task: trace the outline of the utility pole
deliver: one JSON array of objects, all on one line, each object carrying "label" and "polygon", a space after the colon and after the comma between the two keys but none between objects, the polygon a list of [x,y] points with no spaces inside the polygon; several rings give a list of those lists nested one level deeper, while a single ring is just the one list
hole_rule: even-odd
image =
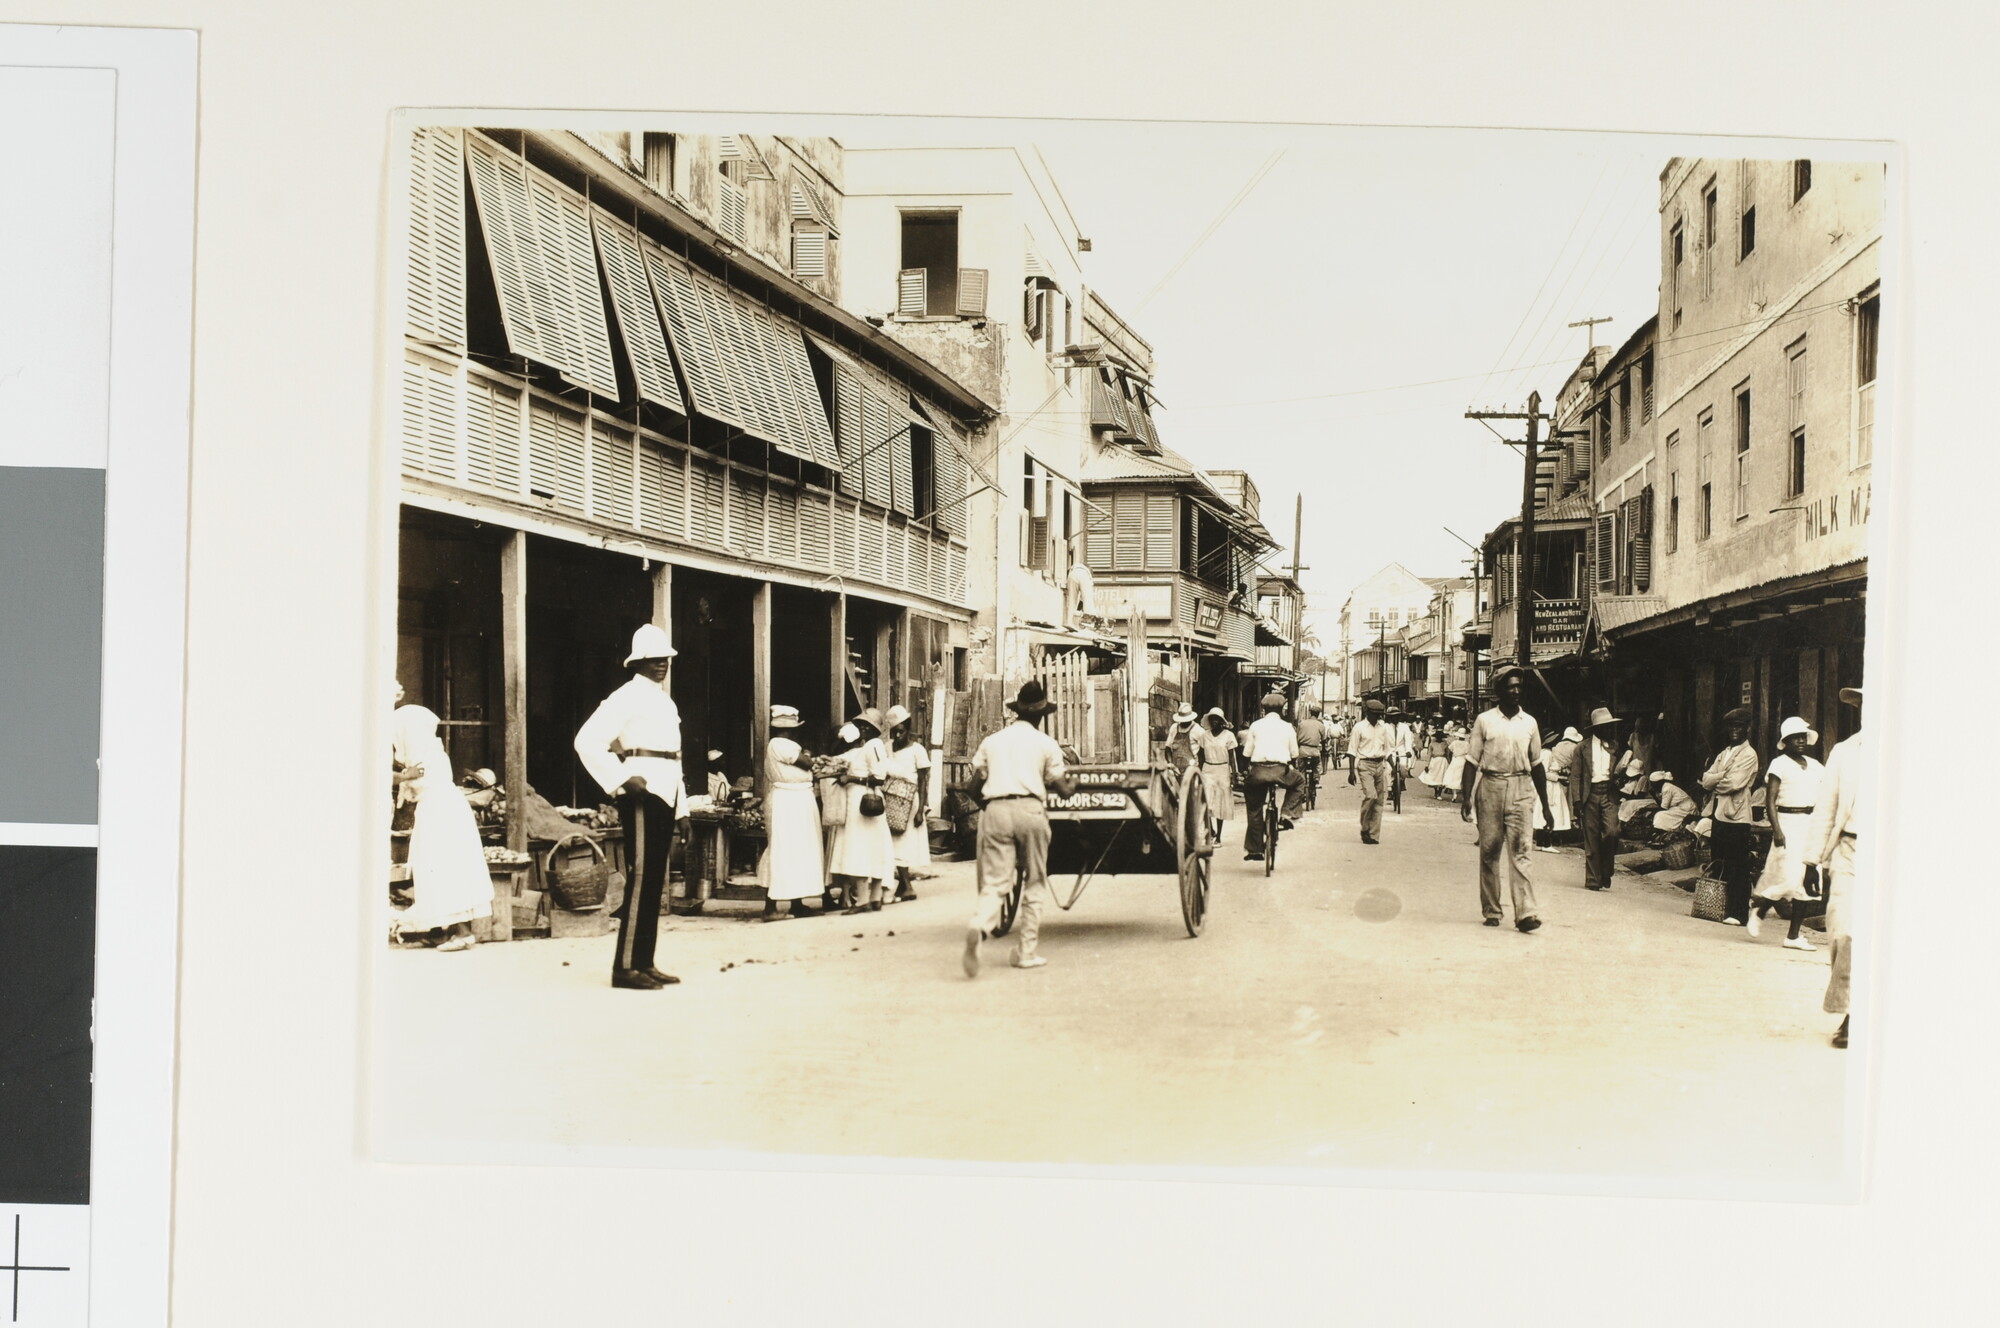
[{"label": "utility pole", "polygon": [[[1470,667],[1470,702],[1468,722],[1479,715],[1479,652],[1475,644],[1468,652],[1468,660]],[[1474,586],[1473,623],[1475,630],[1473,638],[1476,642],[1476,626],[1479,615],[1479,604],[1481,596],[1481,553],[1475,548],[1472,562]]]},{"label": "utility pole", "polygon": [[1304,591],[1299,579],[1301,571],[1308,570],[1300,561],[1300,542],[1302,538],[1302,511],[1303,497],[1302,492],[1295,497],[1295,531],[1292,549],[1291,579],[1298,594],[1298,611],[1291,626],[1293,641],[1292,673],[1298,673],[1301,660],[1299,638],[1302,628],[1302,616],[1304,604]]},{"label": "utility pole", "polygon": [[1590,354],[1594,341],[1594,333],[1593,329],[1595,325],[1614,321],[1610,316],[1583,319],[1566,325],[1570,328],[1577,328],[1581,327],[1586,329],[1586,356]]},{"label": "utility pole", "polygon": [[1527,435],[1521,444],[1524,448],[1524,468],[1521,511],[1517,527],[1515,575],[1517,622],[1517,660],[1524,669],[1532,664],[1534,503],[1540,422],[1550,418],[1540,412],[1539,391],[1530,393],[1525,412],[1467,411],[1464,418],[1486,420],[1499,419],[1526,421]]}]

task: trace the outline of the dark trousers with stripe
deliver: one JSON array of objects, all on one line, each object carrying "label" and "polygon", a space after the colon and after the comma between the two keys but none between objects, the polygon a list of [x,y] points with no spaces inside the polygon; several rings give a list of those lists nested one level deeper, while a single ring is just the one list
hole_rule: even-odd
[{"label": "dark trousers with stripe", "polygon": [[1620,850],[1620,831],[1617,815],[1619,799],[1616,787],[1612,782],[1589,784],[1583,800],[1572,809],[1573,819],[1582,829],[1585,885],[1593,890],[1611,886],[1617,856]]},{"label": "dark trousers with stripe", "polygon": [[672,846],[677,823],[673,806],[653,793],[622,794],[616,799],[624,830],[630,880],[616,915],[619,925],[613,961],[614,974],[621,970],[645,970],[654,967],[656,941]]}]

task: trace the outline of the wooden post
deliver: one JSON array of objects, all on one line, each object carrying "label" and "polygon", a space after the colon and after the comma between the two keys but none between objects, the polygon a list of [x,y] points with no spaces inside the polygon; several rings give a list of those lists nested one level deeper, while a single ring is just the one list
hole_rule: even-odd
[{"label": "wooden post", "polygon": [[[1128,602],[1126,665],[1128,681],[1125,697],[1129,709],[1126,716],[1124,750],[1126,762],[1134,764],[1150,763],[1150,719],[1151,673],[1148,624],[1143,609],[1137,602]],[[1183,680],[1183,699],[1191,703],[1191,690]]]},{"label": "wooden post", "polygon": [[516,853],[526,852],[528,839],[525,817],[525,791],[528,785],[527,758],[527,726],[528,718],[526,665],[527,633],[527,533],[515,530],[501,548],[501,618],[504,706],[503,710],[504,784],[507,791],[506,822],[507,848]]},{"label": "wooden post", "polygon": [[834,740],[834,734],[845,720],[846,700],[847,647],[846,626],[846,596],[844,590],[834,596],[830,611],[831,641],[830,662],[829,741]]},{"label": "wooden post", "polygon": [[673,624],[672,602],[673,564],[660,563],[652,571],[652,623],[667,632],[671,641]]},{"label": "wooden post", "polygon": [[770,740],[772,613],[773,589],[769,581],[758,584],[752,600],[752,652],[753,656],[752,703],[752,768],[760,798],[768,797],[764,755]]},{"label": "wooden post", "polygon": [[895,673],[892,647],[894,640],[895,627],[893,622],[879,622],[876,628],[872,657],[873,696],[869,699],[871,704],[885,713],[895,699]]}]

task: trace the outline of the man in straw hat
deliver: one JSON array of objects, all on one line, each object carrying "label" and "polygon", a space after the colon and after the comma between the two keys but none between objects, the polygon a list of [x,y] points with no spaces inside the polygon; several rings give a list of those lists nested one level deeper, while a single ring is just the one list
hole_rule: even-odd
[{"label": "man in straw hat", "polygon": [[[1827,884],[1826,932],[1831,945],[1831,973],[1823,1004],[1824,1011],[1844,1016],[1831,1044],[1839,1049],[1848,1046],[1853,914],[1858,860],[1858,839],[1870,801],[1863,786],[1865,753],[1862,730],[1858,730],[1830,751],[1812,814],[1800,847],[1807,862],[1818,866]],[[1839,699],[1857,708],[1857,719],[1862,703],[1862,688],[1842,688]]]},{"label": "man in straw hat", "polygon": [[672,659],[677,653],[664,629],[648,623],[636,629],[624,667],[633,675],[598,706],[576,735],[574,749],[586,769],[615,801],[623,824],[631,880],[617,912],[619,930],[613,960],[612,986],[626,989],[655,990],[680,980],[654,967],[656,937],[674,835],[678,821],[688,815],[681,757],[681,723],[678,708],[667,689]]},{"label": "man in straw hat", "polygon": [[1582,830],[1585,887],[1593,891],[1611,889],[1616,857],[1620,847],[1619,820],[1618,729],[1622,722],[1607,707],[1594,707],[1586,726],[1587,734],[1568,764],[1567,787],[1574,818]]},{"label": "man in straw hat", "polygon": [[1462,819],[1471,820],[1477,814],[1480,873],[1480,900],[1485,926],[1498,927],[1502,918],[1501,859],[1506,856],[1516,928],[1526,934],[1541,926],[1529,871],[1532,858],[1532,821],[1537,798],[1545,818],[1554,821],[1548,800],[1539,725],[1522,707],[1523,671],[1509,667],[1494,677],[1495,706],[1476,717],[1468,738],[1465,772],[1462,777]]},{"label": "man in straw hat", "polygon": [[1012,890],[1019,868],[1026,872],[1012,963],[1016,968],[1037,968],[1047,963],[1036,951],[1042,910],[1048,898],[1047,863],[1050,835],[1046,798],[1049,788],[1067,797],[1075,792],[1076,780],[1067,773],[1060,746],[1039,728],[1044,717],[1056,709],[1039,681],[1028,680],[1008,704],[1016,719],[980,742],[970,765],[975,796],[982,806],[977,839],[978,904],[964,937],[963,968],[969,979],[980,974],[982,939],[998,925],[1004,898]]},{"label": "man in straw hat", "polygon": [[1361,842],[1371,845],[1378,844],[1382,821],[1382,806],[1389,796],[1394,775],[1393,766],[1397,740],[1394,728],[1385,720],[1386,706],[1379,700],[1370,699],[1364,705],[1365,717],[1355,725],[1349,737],[1348,751],[1352,761],[1349,772],[1349,783],[1360,787],[1359,825]]},{"label": "man in straw hat", "polygon": [[1726,743],[1701,778],[1701,785],[1713,795],[1711,851],[1714,863],[1720,867],[1725,896],[1725,925],[1744,925],[1749,915],[1754,846],[1754,793],[1761,779],[1761,763],[1748,738],[1753,715],[1747,707],[1736,707],[1724,715]]}]

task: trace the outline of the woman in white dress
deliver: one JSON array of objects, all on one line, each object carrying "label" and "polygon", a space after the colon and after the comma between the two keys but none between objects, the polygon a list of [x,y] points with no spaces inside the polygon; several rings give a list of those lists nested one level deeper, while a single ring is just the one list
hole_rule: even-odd
[{"label": "woman in white dress", "polygon": [[1446,775],[1450,762],[1449,744],[1442,729],[1434,725],[1426,733],[1425,744],[1427,760],[1424,770],[1419,776],[1420,781],[1430,788],[1434,799],[1442,799],[1446,788]]},{"label": "woman in white dress", "polygon": [[[813,785],[810,756],[785,732],[800,727],[800,714],[793,706],[773,705],[770,714],[771,737],[767,745],[764,769],[767,791],[764,807],[767,845],[758,865],[759,884],[766,890],[765,921],[810,916],[804,900],[823,892],[824,876],[820,815]],[[780,902],[787,904],[787,912],[778,912]]]},{"label": "woman in white dress", "polygon": [[[1574,828],[1573,814],[1568,791],[1568,772],[1582,742],[1582,735],[1573,727],[1565,729],[1557,742],[1544,748],[1543,757],[1549,800],[1551,822],[1547,827],[1551,835],[1566,834]],[[1541,829],[1541,814],[1538,806],[1535,815],[1536,827]]]},{"label": "woman in white dress", "polygon": [[1211,709],[1203,718],[1203,723],[1191,731],[1200,757],[1205,796],[1213,827],[1215,843],[1221,844],[1225,825],[1231,818],[1233,807],[1233,759],[1239,744],[1235,734],[1228,727],[1226,717],[1220,707]]},{"label": "woman in white dress", "polygon": [[1802,924],[1807,912],[1803,903],[1813,897],[1803,885],[1807,861],[1801,850],[1807,843],[1807,827],[1819,796],[1825,768],[1805,751],[1817,741],[1817,735],[1800,717],[1789,717],[1780,726],[1780,750],[1767,767],[1765,783],[1767,815],[1772,827],[1772,842],[1763,870],[1752,892],[1752,904],[1745,926],[1747,936],[1757,937],[1762,919],[1774,909],[1789,917],[1789,930],[1785,947],[1809,951],[1818,948],[1802,936]]},{"label": "woman in white dress", "polygon": [[1446,800],[1456,800],[1461,787],[1468,741],[1467,731],[1460,725],[1454,723],[1447,725],[1446,732],[1448,760],[1443,776],[1444,794]]},{"label": "woman in white dress", "polygon": [[862,805],[869,794],[877,794],[885,775],[888,754],[880,736],[884,719],[872,706],[849,722],[859,735],[855,744],[844,754],[839,781],[847,797],[846,819],[835,831],[830,852],[830,871],[845,888],[849,902],[846,914],[880,910],[895,875],[894,841],[885,814],[864,815]]},{"label": "woman in white dress", "polygon": [[435,948],[442,951],[463,951],[475,945],[470,922],[491,916],[493,889],[474,814],[455,781],[450,759],[438,735],[439,718],[421,705],[397,708],[393,719],[394,757],[400,767],[394,777],[416,805],[407,855],[414,901],[392,925],[397,936],[445,930],[450,934]]},{"label": "woman in white dress", "polygon": [[913,886],[916,869],[929,866],[931,862],[927,813],[928,797],[927,781],[932,763],[924,744],[911,738],[909,730],[910,712],[900,705],[893,705],[886,714],[888,754],[885,769],[886,777],[906,780],[915,787],[914,801],[908,824],[902,832],[893,832],[896,889],[893,897],[898,901],[917,898]]}]

